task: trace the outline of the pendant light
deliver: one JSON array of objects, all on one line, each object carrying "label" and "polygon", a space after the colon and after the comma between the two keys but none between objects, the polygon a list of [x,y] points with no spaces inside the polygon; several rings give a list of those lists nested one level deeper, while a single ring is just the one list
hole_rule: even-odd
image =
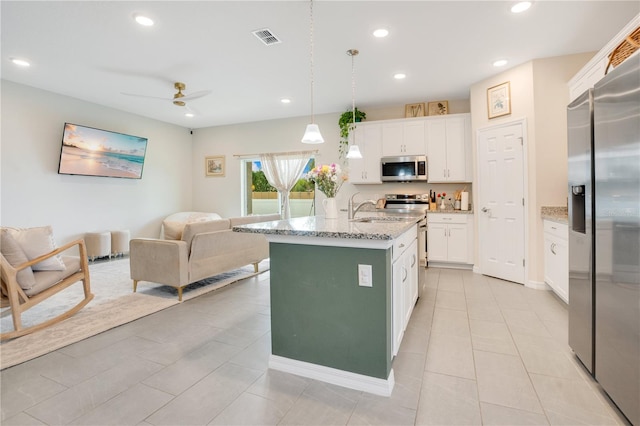
[{"label": "pendant light", "polygon": [[353,142],[350,146],[348,152],[346,156],[347,159],[359,159],[363,158],[359,148],[356,143],[356,137],[355,130],[356,126],[355,113],[355,76],[354,57],[360,53],[357,49],[351,49],[346,52],[351,58],[352,62],[352,111],[353,115],[352,120],[352,124],[350,127],[350,132],[353,136],[352,140]]},{"label": "pendant light", "polygon": [[314,123],[314,85],[313,62],[314,55],[313,54],[314,50],[313,37],[313,0],[310,0],[310,70],[311,92],[311,124],[308,124],[301,142],[307,144],[320,144],[325,142],[320,132],[318,125]]}]

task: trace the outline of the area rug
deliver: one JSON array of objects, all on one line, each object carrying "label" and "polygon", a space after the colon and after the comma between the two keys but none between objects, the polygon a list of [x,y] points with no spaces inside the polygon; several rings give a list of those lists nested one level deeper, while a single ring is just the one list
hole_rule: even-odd
[{"label": "area rug", "polygon": [[[177,290],[173,287],[145,282],[138,283],[138,293],[132,293],[132,282],[129,276],[129,259],[125,258],[90,265],[91,288],[95,297],[85,308],[72,317],[46,329],[5,342],[0,343],[0,369],[8,368],[113,328],[130,322],[179,303],[177,299]],[[82,285],[74,285],[23,314],[23,325],[34,324],[52,317],[68,309],[82,299]],[[246,278],[252,277],[269,269],[268,259],[259,264],[259,272],[255,273],[252,265],[241,268],[193,283],[183,289],[183,300],[191,299]],[[11,315],[4,309],[0,325],[3,331],[13,329]]]}]

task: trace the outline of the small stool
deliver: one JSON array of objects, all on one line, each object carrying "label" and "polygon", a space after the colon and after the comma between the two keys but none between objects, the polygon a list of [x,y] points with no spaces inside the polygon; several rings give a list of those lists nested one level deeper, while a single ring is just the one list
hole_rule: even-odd
[{"label": "small stool", "polygon": [[86,245],[87,253],[89,260],[94,261],[98,257],[102,257],[111,256],[111,232],[90,232],[85,234],[85,241]]},{"label": "small stool", "polygon": [[116,231],[111,231],[111,254],[115,257],[120,256],[124,256],[124,254],[129,252],[129,244],[130,234],[129,230],[118,230]]}]

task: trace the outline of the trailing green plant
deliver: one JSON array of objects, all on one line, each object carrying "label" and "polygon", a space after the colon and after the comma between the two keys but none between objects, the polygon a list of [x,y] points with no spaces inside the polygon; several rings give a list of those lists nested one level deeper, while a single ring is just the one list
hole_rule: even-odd
[{"label": "trailing green plant", "polygon": [[[349,146],[349,142],[348,138],[354,122],[354,110],[350,109],[342,114],[339,119],[340,134],[339,151],[339,159],[344,160],[348,151]],[[355,122],[360,122],[366,119],[366,113],[359,110],[356,106],[355,111]]]}]

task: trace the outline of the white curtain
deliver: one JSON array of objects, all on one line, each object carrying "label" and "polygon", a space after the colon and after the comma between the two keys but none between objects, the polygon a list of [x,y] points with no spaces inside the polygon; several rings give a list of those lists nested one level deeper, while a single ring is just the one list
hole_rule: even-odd
[{"label": "white curtain", "polygon": [[304,151],[302,152],[276,153],[269,153],[261,154],[260,157],[263,171],[270,185],[276,188],[280,195],[280,213],[283,219],[289,219],[291,215],[290,210],[289,193],[301,176],[305,166],[311,157],[312,151]]}]

